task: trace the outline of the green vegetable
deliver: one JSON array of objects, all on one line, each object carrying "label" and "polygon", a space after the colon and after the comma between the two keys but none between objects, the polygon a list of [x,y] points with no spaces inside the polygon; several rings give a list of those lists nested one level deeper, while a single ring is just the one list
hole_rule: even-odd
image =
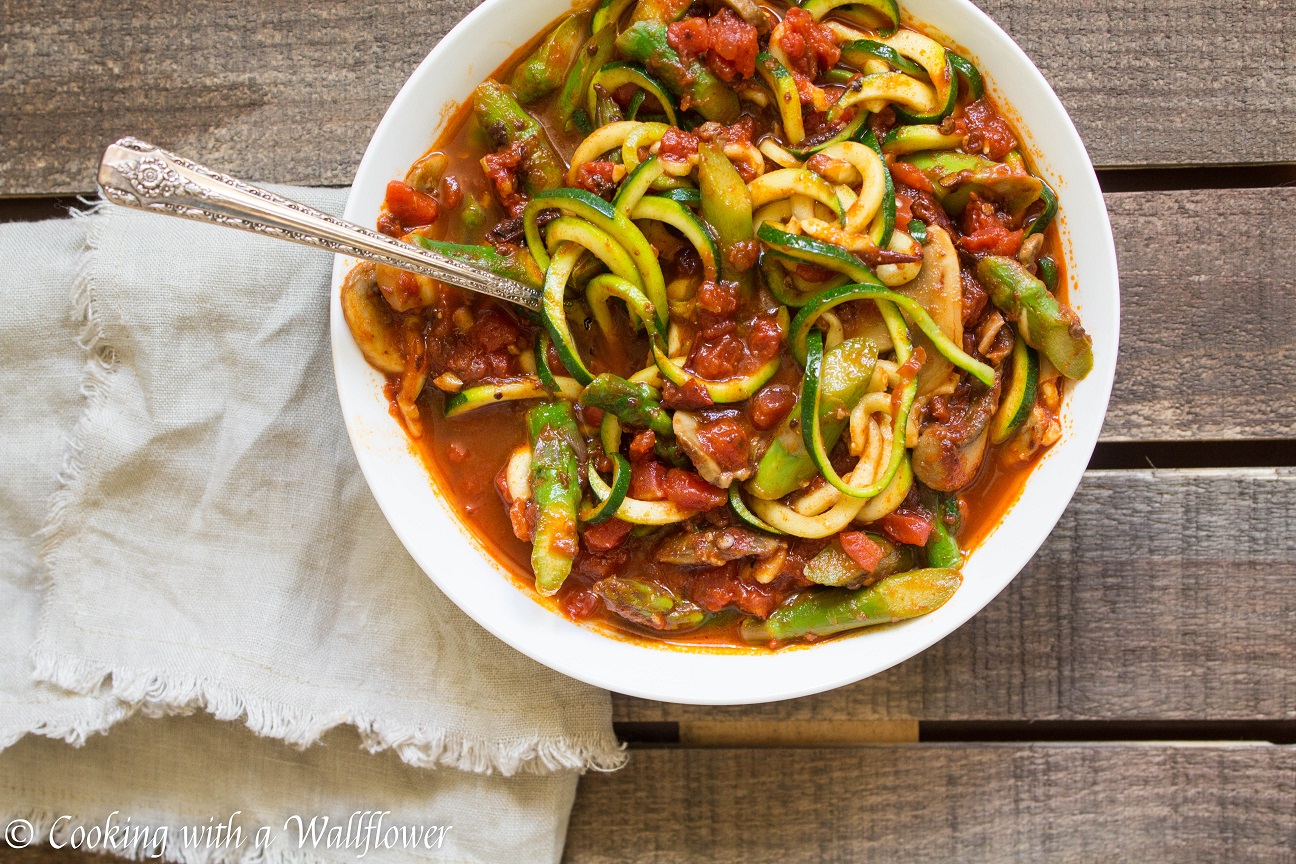
[{"label": "green vegetable", "polygon": [[896,543],[881,535],[869,533],[868,538],[884,550],[884,556],[875,569],[867,575],[854,560],[847,555],[836,537],[807,564],[804,570],[805,578],[819,585],[830,587],[852,587],[865,580],[874,582],[897,573],[912,569],[914,565],[914,555],[911,547]]},{"label": "green vegetable", "polygon": [[514,95],[521,104],[528,105],[552,93],[564,82],[566,75],[585,39],[583,20],[579,15],[571,15],[562,21],[527,60],[515,70],[510,82]]},{"label": "green vegetable", "polygon": [[677,596],[664,587],[657,584],[618,577],[609,577],[594,584],[593,590],[601,596],[609,610],[630,622],[659,631],[682,632],[699,628],[707,619],[707,612],[691,602]]},{"label": "green vegetable", "polygon": [[[896,219],[896,200],[894,180],[889,170],[882,171],[885,187],[885,193],[880,212],[881,221],[875,221],[870,237],[879,248],[886,248],[893,237]],[[887,163],[882,148],[872,130],[862,129],[855,139],[874,150],[884,167]]]},{"label": "green vegetable", "polygon": [[1059,281],[1060,275],[1055,261],[1050,257],[1045,256],[1038,259],[1036,263],[1039,273],[1039,277],[1046,287],[1051,292],[1056,291]]},{"label": "green vegetable", "polygon": [[742,622],[742,637],[751,642],[787,641],[809,636],[824,637],[851,630],[913,618],[935,611],[949,600],[961,584],[961,573],[951,569],[921,569],[891,576],[872,586],[855,590],[828,588],[805,591],[788,600],[763,621],[752,617]]},{"label": "green vegetable", "polygon": [[757,229],[756,236],[780,256],[808,263],[841,273],[857,283],[871,283],[877,281],[871,270],[858,257],[841,247],[806,236],[791,234],[775,227],[772,223],[764,222]]},{"label": "green vegetable", "polygon": [[[1009,213],[1019,213],[1040,197],[1044,187],[1040,180],[1009,164],[997,163],[983,157],[949,150],[919,152],[903,157],[901,161],[914,165],[932,181],[935,196],[947,212],[957,215],[962,212],[973,192],[1000,202]],[[952,185],[945,185],[945,178],[951,178]]]},{"label": "green vegetable", "polygon": [[980,99],[984,93],[984,84],[981,74],[975,65],[960,55],[948,50],[948,56],[954,69],[967,87],[969,100],[974,101]]},{"label": "green vegetable", "polygon": [[550,597],[557,592],[569,574],[578,548],[577,531],[577,509],[580,499],[580,478],[577,445],[581,440],[571,403],[560,401],[538,405],[529,410],[526,417],[532,451],[531,470],[532,495],[536,505],[536,525],[532,554],[532,567],[535,574],[537,592]]},{"label": "green vegetable", "polygon": [[923,77],[927,72],[918,64],[901,54],[889,45],[869,39],[864,39],[846,43],[841,46],[841,58],[844,63],[862,72],[869,60],[877,59],[887,63],[896,69],[912,76]]},{"label": "green vegetable", "polygon": [[1092,341],[1073,310],[1062,304],[1049,292],[1044,283],[1034,277],[1016,260],[998,256],[986,256],[977,264],[976,275],[997,307],[1017,323],[1018,331],[1027,344],[1042,352],[1063,375],[1076,380],[1085,378],[1093,367]]},{"label": "green vegetable", "polygon": [[918,243],[926,245],[928,237],[925,223],[918,219],[913,219],[909,223],[908,228],[908,232]]},{"label": "green vegetable", "polygon": [[[619,453],[613,452],[608,454],[614,465],[614,469],[610,495],[595,505],[583,508],[580,513],[581,521],[593,525],[601,524],[613,518],[628,494],[631,478],[631,469],[629,461]],[[596,470],[592,464],[587,469],[592,472]]]},{"label": "green vegetable", "polygon": [[791,73],[778,60],[768,53],[762,52],[757,56],[756,69],[773,94],[784,126],[784,140],[792,145],[798,145],[805,137],[805,132],[799,90]]},{"label": "green vegetable", "polygon": [[744,523],[750,527],[772,534],[781,535],[783,532],[771,526],[750,510],[742,496],[739,483],[733,483],[729,489],[729,503],[735,514]]},{"label": "green vegetable", "polygon": [[[831,452],[849,424],[849,413],[866,391],[876,362],[877,346],[865,337],[847,340],[825,353],[819,378],[820,413],[818,418],[825,447]],[[747,487],[751,494],[765,500],[775,500],[799,489],[819,472],[806,447],[800,427],[800,412],[794,411],[783,421]]]},{"label": "green vegetable", "polygon": [[587,134],[592,130],[591,119],[586,113],[587,95],[590,91],[594,75],[615,55],[616,26],[606,26],[595,33],[580,49],[557,98],[554,109],[565,129],[579,128]]},{"label": "green vegetable", "polygon": [[832,12],[848,22],[867,28],[881,28],[892,32],[899,26],[900,18],[899,8],[895,0],[803,0],[801,7],[818,21]]},{"label": "green vegetable", "polygon": [[592,24],[592,32],[599,32],[610,24],[615,26],[620,20],[626,10],[633,4],[636,0],[601,0],[593,15]]},{"label": "green vegetable", "polygon": [[478,409],[503,402],[548,398],[561,390],[557,384],[552,388],[547,387],[538,379],[529,376],[510,381],[482,384],[467,388],[446,398],[444,409],[446,418],[456,417]]},{"label": "green vegetable", "polygon": [[1040,214],[1032,219],[1025,233],[1025,238],[1043,232],[1056,216],[1058,209],[1058,199],[1054,191],[1046,184],[1041,184],[1040,197],[1044,202],[1044,207]]},{"label": "green vegetable", "polygon": [[528,114],[503,85],[488,79],[475,90],[473,95],[474,113],[479,123],[498,148],[520,143],[524,151],[523,167],[523,189],[530,196],[563,186],[565,178],[565,169],[562,161],[549,142],[541,125]]},{"label": "green vegetable", "polygon": [[751,271],[738,272],[729,263],[737,244],[751,241],[753,237],[752,200],[746,183],[720,147],[710,142],[700,145],[699,182],[703,217],[719,237],[722,259],[718,263],[721,276],[742,286],[744,293],[751,293],[753,281]]},{"label": "green vegetable", "polygon": [[649,75],[642,65],[634,63],[614,62],[604,65],[593,78],[589,94],[590,111],[593,117],[595,95],[600,88],[609,94],[626,85],[632,85],[656,100],[665,112],[667,124],[678,127],[678,116],[674,102],[665,90],[662,84]]},{"label": "green vegetable", "polygon": [[896,126],[885,135],[881,145],[883,152],[900,155],[929,150],[947,150],[961,146],[964,138],[956,134],[945,135],[940,131],[940,127],[932,124]]},{"label": "green vegetable", "polygon": [[1011,380],[1005,391],[998,411],[992,421],[990,429],[991,443],[998,444],[1005,441],[1024,425],[1031,413],[1037,397],[1039,373],[1039,362],[1037,354],[1018,334],[1014,342]]},{"label": "green vegetable", "polygon": [[419,245],[427,249],[532,287],[539,288],[543,285],[544,275],[530,254],[515,247],[503,252],[492,246],[463,245],[434,240],[414,233],[411,238]]},{"label": "green vegetable", "polygon": [[663,83],[669,91],[682,99],[687,96],[687,105],[708,120],[729,124],[736,122],[740,112],[740,103],[737,94],[697,59],[686,64],[675,50],[669,46],[667,39],[667,25],[661,22],[644,20],[633,24],[616,39],[616,46],[623,55],[642,64],[653,77]]},{"label": "green vegetable", "polygon": [[961,525],[961,514],[957,495],[938,493],[922,485],[920,489],[921,499],[925,507],[934,514],[934,526],[926,545],[928,568],[959,569],[963,562],[963,553],[958,544],[957,535]]},{"label": "green vegetable", "polygon": [[595,377],[582,393],[581,404],[602,410],[614,415],[625,425],[651,430],[659,436],[673,436],[672,420],[661,405],[658,393],[649,385],[629,381],[608,372]]},{"label": "green vegetable", "polygon": [[[857,489],[843,479],[831,465],[830,452],[821,429],[822,399],[823,336],[820,330],[811,329],[807,338],[807,355],[800,399],[800,423],[804,445],[818,471],[832,486],[845,495],[856,498],[873,498],[887,487],[873,483],[869,487]],[[862,371],[862,380],[868,381],[873,371],[871,367]]]}]

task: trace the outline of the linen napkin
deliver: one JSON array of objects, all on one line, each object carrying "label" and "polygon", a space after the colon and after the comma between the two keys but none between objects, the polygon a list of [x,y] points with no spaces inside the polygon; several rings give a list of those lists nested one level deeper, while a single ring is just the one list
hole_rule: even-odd
[{"label": "linen napkin", "polygon": [[[383,520],[354,461],[337,406],[327,340],[329,256],[252,235],[105,206],[78,220],[0,227],[0,278],[10,309],[0,317],[0,456],[0,552],[0,747],[30,732],[75,745],[128,717],[205,713],[216,719],[132,720],[78,752],[58,742],[27,738],[0,756],[0,814],[27,818],[40,838],[66,809],[75,820],[107,817],[113,810],[159,827],[222,819],[239,809],[248,823],[282,826],[290,818],[389,810],[412,823],[455,825],[437,851],[383,850],[383,860],[556,860],[579,770],[617,768],[624,758],[611,731],[609,696],[537,665],[500,643],[455,608],[415,566]],[[170,860],[355,860],[356,849],[292,848],[285,837],[267,849],[201,851],[172,844]],[[286,188],[282,193],[329,212],[341,212],[344,192]],[[297,752],[256,735],[304,748],[326,737],[328,747]]]}]

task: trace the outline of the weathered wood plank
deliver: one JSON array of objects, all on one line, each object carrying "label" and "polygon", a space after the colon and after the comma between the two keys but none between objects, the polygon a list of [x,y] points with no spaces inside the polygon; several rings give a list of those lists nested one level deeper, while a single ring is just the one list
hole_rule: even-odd
[{"label": "weathered wood plank", "polygon": [[[309,4],[243,4],[220,0],[170,4],[147,0],[30,3],[2,0],[0,9],[0,195],[68,193],[92,189],[93,168],[105,144],[124,133],[137,134],[248,179],[323,185],[348,183],[371,132],[403,80],[438,39],[476,4],[471,0],[444,0],[433,5],[396,0],[359,4],[338,0]],[[1151,4],[1119,0],[980,0],[1036,60],[1066,103],[1098,166],[1296,161],[1296,78],[1286,60],[1286,46],[1296,40],[1296,17],[1285,13],[1283,0],[1227,6],[1184,0]]]},{"label": "weathered wood plank", "polygon": [[771,862],[989,862],[1022,861],[1076,862],[1175,861],[1296,862],[1296,749],[1267,746],[1213,747],[1138,746],[964,746],[900,745],[827,750],[655,750],[634,752],[628,769],[611,774],[588,774],[582,779],[568,834],[566,864],[672,864],[683,861],[743,864]]},{"label": "weathered wood plank", "polygon": [[1103,440],[1206,440],[1290,438],[1296,435],[1296,400],[1286,395],[1296,391],[1296,239],[1289,227],[1296,222],[1296,188],[1111,194],[1106,196],[1118,252],[1122,294],[1122,335],[1116,385]]},{"label": "weathered wood plank", "polygon": [[806,699],[747,707],[687,707],[617,697],[614,718],[626,721],[852,721],[883,719],[960,720],[1243,720],[1296,718],[1296,503],[1296,469],[1240,471],[1091,471],[1054,533],[1028,568],[984,611],[936,646],[893,669],[858,684]]}]

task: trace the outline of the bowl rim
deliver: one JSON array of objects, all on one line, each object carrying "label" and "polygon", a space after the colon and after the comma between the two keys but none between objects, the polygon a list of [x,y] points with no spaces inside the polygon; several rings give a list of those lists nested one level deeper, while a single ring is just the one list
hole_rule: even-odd
[{"label": "bowl rim", "polygon": [[[601,688],[656,701],[705,705],[753,704],[802,697],[853,683],[899,664],[945,638],[1002,593],[1049,536],[1078,487],[1099,436],[1112,391],[1119,338],[1120,295],[1114,240],[1093,165],[1065,108],[1035,64],[993,20],[968,0],[910,0],[905,7],[939,7],[938,16],[913,16],[923,29],[966,51],[971,36],[1004,53],[992,63],[1016,67],[1011,90],[1031,89],[1043,102],[1023,110],[1018,101],[999,98],[1030,145],[1027,150],[1055,188],[1066,187],[1059,216],[1069,274],[1088,274],[1083,286],[1073,275],[1072,294],[1095,341],[1095,367],[1089,378],[1069,391],[1063,417],[1064,437],[1033,470],[1022,493],[966,563],[964,584],[951,602],[928,616],[838,639],[777,651],[721,651],[660,646],[619,638],[567,620],[524,591],[459,520],[388,412],[374,371],[365,364],[340,313],[339,287],[355,259],[336,255],[330,289],[330,328],[335,379],[348,435],[362,471],[382,511],[403,545],[432,581],[468,616],[513,648],[563,674]],[[513,0],[484,0],[436,44],[397,93],[365,150],[343,216],[370,225],[386,181],[399,177],[437,138],[433,134],[403,164],[383,153],[401,148],[402,127],[414,116],[427,126],[426,91],[436,91],[440,77],[483,80],[517,49],[572,6],[570,0],[535,0],[520,11]],[[988,548],[994,548],[995,566],[973,590],[969,571]],[[480,74],[455,57],[484,54],[500,59]],[[1069,217],[1083,216],[1083,257],[1078,254]],[[1030,536],[1006,537],[1005,526],[1023,519]],[[946,39],[942,21],[960,17],[959,38]],[[1047,167],[1057,160],[1075,162],[1064,175],[1051,173]],[[986,74],[988,90],[999,94],[1002,75]],[[452,97],[433,126],[439,129],[453,113]],[[482,582],[490,574],[509,594]],[[971,59],[984,70],[987,61],[975,50]],[[1054,139],[1053,149],[1041,149],[1040,137]],[[1042,133],[1026,119],[1038,115]],[[397,475],[413,465],[416,477]],[[1085,411],[1075,411],[1082,390]],[[512,26],[498,26],[511,14]],[[434,510],[418,509],[435,500]]]}]

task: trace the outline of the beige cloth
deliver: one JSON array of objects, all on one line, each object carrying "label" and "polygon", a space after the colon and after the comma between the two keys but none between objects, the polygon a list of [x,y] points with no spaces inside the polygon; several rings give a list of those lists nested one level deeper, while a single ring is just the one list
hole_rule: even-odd
[{"label": "beige cloth", "polygon": [[[383,520],[354,462],[337,405],[327,341],[327,255],[219,228],[108,207],[87,218],[0,227],[0,278],[9,308],[0,318],[0,514],[0,748],[31,732],[75,744],[131,715],[209,714],[295,746],[315,744],[330,730],[328,752],[292,750],[206,718],[131,722],[81,751],[30,737],[0,756],[0,812],[42,820],[139,809],[161,825],[219,820],[240,808],[270,825],[311,806],[336,819],[354,811],[389,809],[454,827],[436,861],[556,860],[578,770],[617,767],[624,758],[611,731],[609,697],[532,662],[500,643],[459,612],[414,565]],[[285,194],[339,213],[344,192],[287,188]],[[287,850],[272,860],[355,860],[354,850]],[[175,860],[228,860],[177,848]],[[400,850],[384,850],[382,860],[402,860]]]}]

